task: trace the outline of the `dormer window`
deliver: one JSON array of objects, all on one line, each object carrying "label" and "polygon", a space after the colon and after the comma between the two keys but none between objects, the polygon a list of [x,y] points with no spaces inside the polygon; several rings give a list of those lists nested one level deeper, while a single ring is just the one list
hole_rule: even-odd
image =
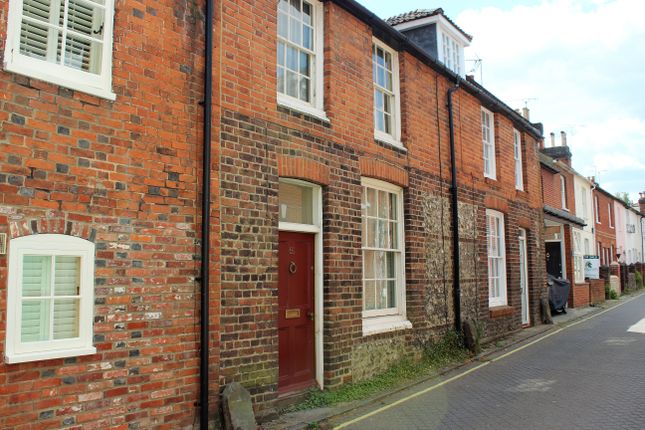
[{"label": "dormer window", "polygon": [[464,76],[464,48],[468,46],[472,38],[451,21],[444,13],[442,9],[417,10],[387,19],[386,22],[405,35],[414,43],[424,50],[426,54],[442,63],[450,70],[460,76]]},{"label": "dormer window", "polygon": [[459,75],[462,75],[461,59],[462,59],[463,46],[459,44],[451,37],[444,33],[441,34],[442,56],[438,59],[449,69]]}]

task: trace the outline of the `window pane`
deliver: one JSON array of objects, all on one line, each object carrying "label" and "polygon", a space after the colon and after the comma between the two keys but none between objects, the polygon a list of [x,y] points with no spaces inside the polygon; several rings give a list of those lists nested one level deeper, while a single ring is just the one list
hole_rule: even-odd
[{"label": "window pane", "polygon": [[368,234],[369,242],[367,243],[367,247],[377,247],[377,220],[375,219],[368,218],[367,220]]},{"label": "window pane", "polygon": [[287,69],[286,78],[287,95],[298,98],[298,76],[293,72]]},{"label": "window pane", "polygon": [[[288,38],[288,23],[289,19],[287,15],[283,13],[278,13],[278,34],[279,36],[284,38]],[[280,2],[280,6],[281,5],[285,2]]]},{"label": "window pane", "polygon": [[303,11],[302,15],[302,19],[305,24],[310,25],[312,24],[312,7],[309,3],[305,2],[303,2],[302,7],[302,11]]},{"label": "window pane", "polygon": [[391,251],[386,253],[386,257],[387,265],[386,272],[385,274],[387,278],[392,279],[396,277],[395,267],[395,263],[396,253]]},{"label": "window pane", "polygon": [[285,92],[285,72],[283,68],[281,67],[277,67],[277,87],[278,92],[283,93]]},{"label": "window pane", "polygon": [[287,61],[286,63],[289,70],[296,71],[298,70],[298,52],[295,48],[288,46],[287,49]]},{"label": "window pane", "polygon": [[376,309],[385,309],[388,307],[387,304],[388,295],[387,286],[387,281],[376,281]]},{"label": "window pane", "polygon": [[388,225],[387,221],[378,219],[378,223],[377,240],[376,247],[381,248],[387,248],[388,230]]},{"label": "window pane", "polygon": [[310,100],[310,80],[304,77],[301,77],[300,84],[300,99],[304,101],[309,102]]},{"label": "window pane", "polygon": [[23,0],[23,16],[25,16],[39,20],[39,21],[48,22],[50,21],[50,12],[51,4],[50,0]]},{"label": "window pane", "polygon": [[304,52],[301,52],[300,55],[299,67],[299,71],[302,75],[309,76],[310,76],[310,66],[309,62],[310,58],[310,55]]},{"label": "window pane", "polygon": [[376,304],[375,293],[375,287],[376,281],[364,281],[364,310],[371,310],[375,309]]},{"label": "window pane", "polygon": [[302,26],[301,21],[290,17],[289,23],[290,27],[290,31],[289,40],[298,45],[302,45]]},{"label": "window pane", "polygon": [[363,252],[364,264],[364,270],[363,277],[366,279],[375,279],[376,275],[375,270],[375,266],[374,262],[375,258],[375,252],[366,250]]},{"label": "window pane", "polygon": [[73,68],[94,73],[99,73],[102,47],[101,44],[95,41],[91,41],[85,38],[68,34],[66,39],[65,54],[65,60],[64,64]]},{"label": "window pane", "polygon": [[397,307],[395,282],[394,280],[389,280],[388,279],[387,284],[388,306],[390,308]]},{"label": "window pane", "polygon": [[278,43],[277,56],[277,64],[281,66],[285,66],[285,45],[281,42]]},{"label": "window pane", "polygon": [[375,279],[385,279],[387,274],[387,259],[386,252],[382,251],[377,251],[379,252],[375,252]]},{"label": "window pane", "polygon": [[32,342],[49,340],[50,303],[50,299],[38,299],[34,300],[23,300],[22,304],[21,331],[21,342]]},{"label": "window pane", "polygon": [[50,295],[51,261],[51,256],[23,256],[22,288],[22,297],[37,297]]},{"label": "window pane", "polygon": [[394,249],[398,249],[398,225],[396,222],[390,222],[390,229],[389,248]]},{"label": "window pane", "polygon": [[380,190],[382,191],[378,191],[378,217],[387,219],[387,218],[389,214],[389,202],[388,193],[384,191]]},{"label": "window pane", "polygon": [[371,188],[367,188],[367,215],[370,216],[377,216],[377,205],[376,207],[377,200],[376,198],[377,192],[375,189]]},{"label": "window pane", "polygon": [[300,0],[291,0],[290,3],[290,7],[291,5],[290,11],[291,15],[295,16],[299,16],[300,8]]},{"label": "window pane", "polygon": [[312,188],[284,182],[280,182],[279,187],[279,196],[280,218],[280,222],[287,222],[303,224],[313,224],[313,192]]},{"label": "window pane", "polygon": [[303,39],[302,46],[310,50],[313,50],[313,28],[305,25],[304,27],[303,25]]},{"label": "window pane", "polygon": [[57,256],[55,259],[55,280],[54,293],[56,296],[67,295],[78,295],[80,292],[80,257]]},{"label": "window pane", "polygon": [[[20,50],[21,54],[36,58],[47,59],[48,37],[58,38],[58,31],[56,30],[49,30],[48,27],[32,22],[23,21],[21,29],[20,40]],[[50,31],[53,33],[50,35]]]},{"label": "window pane", "polygon": [[[101,38],[104,21],[104,13],[103,9],[94,7],[76,0],[68,0],[67,24],[67,28],[85,35],[96,38]],[[63,26],[63,17],[61,13],[60,20],[60,25]]]},{"label": "window pane", "polygon": [[54,324],[53,339],[65,339],[78,337],[79,307],[80,299],[59,299],[54,301]]}]

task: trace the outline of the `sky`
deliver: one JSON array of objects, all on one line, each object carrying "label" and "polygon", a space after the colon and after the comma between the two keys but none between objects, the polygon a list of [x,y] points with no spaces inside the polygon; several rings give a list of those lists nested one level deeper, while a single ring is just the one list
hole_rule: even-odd
[{"label": "sky", "polygon": [[[395,2],[379,0],[358,0],[379,17],[384,18],[417,9],[442,7],[445,14],[474,39],[466,52],[466,71],[512,108],[529,107],[531,121],[543,123],[547,146],[550,132],[556,133],[556,145],[560,145],[560,131],[567,132],[567,142],[571,150],[573,167],[584,176],[595,176],[601,187],[612,193],[628,191],[631,199],[637,201],[639,191],[645,191],[645,19],[645,0],[500,0],[478,1],[448,0],[443,4],[427,0],[399,0]],[[476,68],[473,59],[481,59],[481,67]]]}]

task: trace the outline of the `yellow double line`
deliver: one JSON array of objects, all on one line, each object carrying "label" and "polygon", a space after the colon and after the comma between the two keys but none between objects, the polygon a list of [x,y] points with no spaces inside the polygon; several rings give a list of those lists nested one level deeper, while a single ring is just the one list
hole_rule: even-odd
[{"label": "yellow double line", "polygon": [[334,430],[342,429],[408,401],[417,397],[425,394],[450,383],[478,370],[492,363],[500,360],[529,347],[561,332],[569,328],[604,314],[630,302],[641,296],[638,295],[612,307],[564,326],[546,334],[528,343],[518,347],[506,353],[491,359],[452,377],[427,388],[409,395],[394,402],[374,410],[364,415],[358,417],[334,427]]}]

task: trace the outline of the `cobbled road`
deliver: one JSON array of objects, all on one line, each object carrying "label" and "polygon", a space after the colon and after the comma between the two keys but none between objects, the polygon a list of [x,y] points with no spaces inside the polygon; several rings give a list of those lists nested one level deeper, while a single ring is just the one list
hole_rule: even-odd
[{"label": "cobbled road", "polygon": [[[408,429],[603,429],[626,429],[645,430],[645,329],[645,321],[641,322],[640,327],[632,327],[645,318],[645,294],[582,322],[566,328],[542,340],[476,369],[481,364],[474,364],[463,377],[452,378],[435,388],[439,381],[432,381],[386,399],[379,404],[360,409],[333,422],[334,425],[349,429],[389,430]],[[397,402],[394,407],[381,409]]]}]

